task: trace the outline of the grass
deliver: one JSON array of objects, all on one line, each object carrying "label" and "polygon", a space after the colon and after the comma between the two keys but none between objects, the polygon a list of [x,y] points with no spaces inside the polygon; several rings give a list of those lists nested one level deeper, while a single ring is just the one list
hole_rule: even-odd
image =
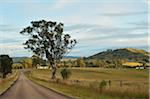
[{"label": "grass", "polygon": [[148,55],[148,57],[150,53],[143,50],[136,49],[132,48],[128,48],[126,49],[134,53],[143,53],[141,54]]},{"label": "grass", "polygon": [[8,74],[5,79],[0,79],[0,95],[6,91],[9,87],[11,87],[12,84],[17,80],[18,76],[18,71],[14,70],[13,70],[12,74]]},{"label": "grass", "polygon": [[100,93],[96,90],[92,90],[89,88],[81,86],[73,85],[68,85],[64,83],[65,84],[61,83],[57,83],[54,81],[50,82],[47,80],[45,80],[37,78],[30,76],[30,74],[26,73],[26,75],[29,79],[38,84],[51,89],[58,92],[63,94],[69,96],[73,97],[77,99],[111,99],[109,98],[114,99],[120,99],[116,97],[111,97],[106,95],[98,94]]},{"label": "grass", "polygon": [[134,67],[140,66],[139,67],[143,65],[142,63],[136,62],[126,62],[122,64],[125,66]]},{"label": "grass", "polygon": [[[65,94],[77,97],[79,97],[82,99],[112,99],[113,96],[114,98],[115,99],[123,99],[121,98],[130,99],[136,99],[138,98],[143,99],[147,99],[149,98],[148,89],[149,88],[148,81],[149,76],[148,78],[149,71],[148,70],[144,70],[124,69],[113,69],[95,68],[70,68],[72,75],[69,80],[65,81],[62,80],[59,72],[60,72],[61,69],[58,69],[57,74],[58,79],[59,77],[59,82],[55,81],[50,81],[50,71],[48,70],[33,70],[30,77],[33,81],[37,83],[61,92],[65,93]],[[98,86],[101,80],[110,80],[111,82],[111,86],[109,86],[107,85],[105,89],[101,92],[99,90]],[[120,86],[120,81],[123,81],[122,86]],[[78,80],[78,82],[74,82],[77,80]]]},{"label": "grass", "polygon": [[[70,68],[72,75],[71,74],[70,80],[78,80],[76,79],[83,81],[81,80],[85,81],[83,80],[90,81],[99,81],[104,79],[105,80],[118,80],[131,81],[135,81],[135,82],[139,81],[143,81],[148,82],[148,77],[149,77],[148,75],[149,71],[147,70],[142,70],[126,69],[113,69],[97,68]],[[38,76],[41,77],[41,76],[46,79],[49,79],[51,76],[51,74],[49,70],[35,70],[31,73],[34,75],[38,77]],[[61,79],[60,70],[62,69],[58,69],[56,76]]]}]

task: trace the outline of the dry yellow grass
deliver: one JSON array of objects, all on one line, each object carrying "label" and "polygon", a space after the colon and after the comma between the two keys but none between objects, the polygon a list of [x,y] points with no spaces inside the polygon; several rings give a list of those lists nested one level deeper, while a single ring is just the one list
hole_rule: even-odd
[{"label": "dry yellow grass", "polygon": [[18,77],[18,70],[17,72],[16,70],[11,73],[13,74],[6,75],[8,76],[4,79],[0,79],[0,94],[1,94],[7,90],[17,79]]},{"label": "dry yellow grass", "polygon": [[121,65],[133,67],[139,66],[143,66],[143,64],[138,62],[126,62]]},{"label": "dry yellow grass", "polygon": [[[87,90],[97,90],[99,85],[100,81],[104,80],[108,81],[109,80],[111,81],[111,85],[109,87],[108,82],[104,91],[103,89],[103,94],[105,95],[117,97],[126,97],[134,99],[141,97],[143,98],[144,97],[148,99],[148,86],[149,88],[148,81],[148,75],[149,71],[147,70],[143,70],[125,69],[113,69],[95,68],[73,68],[71,69],[72,75],[69,80],[64,82],[61,77],[59,73],[60,72],[60,68],[59,71],[58,69],[57,76],[59,79],[60,84],[64,84],[65,82],[65,86],[67,87],[66,85],[71,86],[78,86],[80,90],[81,85],[84,89],[84,87],[89,89]],[[40,80],[49,82],[51,75],[49,70],[33,70],[32,73],[32,77]],[[54,88],[52,87],[56,84],[51,84],[54,85],[50,87]],[[77,80],[78,80],[78,82],[74,82]],[[56,88],[57,90],[60,88]],[[97,93],[97,95],[99,94],[101,93]],[[56,86],[58,86],[57,84]],[[82,94],[81,92],[80,94]]]},{"label": "dry yellow grass", "polygon": [[150,53],[143,50],[141,50],[133,48],[128,48],[126,49],[134,53],[141,53],[148,56],[150,55]]}]

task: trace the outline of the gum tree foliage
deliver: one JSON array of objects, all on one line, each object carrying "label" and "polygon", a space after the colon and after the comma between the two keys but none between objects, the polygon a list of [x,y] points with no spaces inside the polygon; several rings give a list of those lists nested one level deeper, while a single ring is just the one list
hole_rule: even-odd
[{"label": "gum tree foliage", "polygon": [[71,74],[70,70],[66,68],[65,68],[61,70],[61,75],[64,80],[69,78]]},{"label": "gum tree foliage", "polygon": [[57,68],[57,64],[63,57],[64,56],[69,53],[72,48],[74,47],[77,42],[75,39],[71,39],[71,36],[68,34],[64,34],[63,31],[64,24],[63,23],[59,23],[50,21],[41,20],[39,21],[33,21],[31,22],[31,26],[29,26],[23,29],[20,33],[25,35],[25,34],[29,36],[29,39],[23,44],[26,45],[25,49],[29,49],[30,50],[35,54],[42,58],[42,57],[46,56],[46,57],[50,64],[52,68],[52,79],[55,79],[55,76]]},{"label": "gum tree foliage", "polygon": [[32,67],[36,67],[37,69],[37,64],[41,64],[40,63],[41,60],[38,56],[34,55],[32,57]]},{"label": "gum tree foliage", "polygon": [[12,73],[12,66],[13,62],[12,58],[11,58],[7,55],[0,55],[0,77],[5,78],[5,77],[8,73]]}]

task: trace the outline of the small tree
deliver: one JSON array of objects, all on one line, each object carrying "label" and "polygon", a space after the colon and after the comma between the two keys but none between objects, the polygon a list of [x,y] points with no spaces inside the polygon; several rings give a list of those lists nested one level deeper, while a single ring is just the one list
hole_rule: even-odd
[{"label": "small tree", "polygon": [[107,83],[105,80],[102,80],[99,84],[100,91],[101,91],[106,87]]},{"label": "small tree", "polygon": [[66,69],[62,69],[61,71],[61,75],[63,79],[68,79],[69,78],[71,74],[70,70],[65,68]]},{"label": "small tree", "polygon": [[77,68],[78,66],[81,67],[85,67],[86,66],[85,62],[83,58],[78,58],[77,61]]},{"label": "small tree", "polygon": [[41,20],[39,21],[33,21],[31,22],[31,26],[29,26],[23,29],[20,33],[22,34],[26,34],[30,36],[30,37],[24,44],[26,49],[30,49],[31,51],[37,55],[42,58],[45,56],[49,62],[52,68],[52,79],[56,78],[55,77],[56,72],[57,68],[57,64],[66,54],[70,52],[70,51],[75,45],[77,43],[75,39],[71,39],[71,36],[68,34],[63,34],[63,28],[64,24],[62,23],[58,23],[50,21]]},{"label": "small tree", "polygon": [[13,62],[12,58],[11,58],[7,55],[0,55],[0,73],[1,75],[0,76],[2,76],[2,78],[6,78],[5,77],[8,73],[12,73],[12,66]]}]

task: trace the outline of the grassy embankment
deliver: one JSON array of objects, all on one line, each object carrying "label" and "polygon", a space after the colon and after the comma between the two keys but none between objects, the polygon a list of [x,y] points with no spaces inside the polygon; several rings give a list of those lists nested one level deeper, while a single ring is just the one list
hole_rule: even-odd
[{"label": "grassy embankment", "polygon": [[8,74],[5,79],[1,79],[0,77],[0,95],[6,91],[9,87],[11,87],[12,84],[16,81],[18,77],[18,73],[20,73],[16,70],[14,70],[13,69],[12,74]]},{"label": "grassy embankment", "polygon": [[[88,68],[74,68],[70,69],[72,73],[72,74],[69,80],[65,81],[62,80],[60,74],[60,68],[57,73],[58,80],[54,81],[50,81],[50,71],[46,70],[33,70],[30,75],[27,76],[33,81],[46,87],[56,90],[65,94],[68,95],[82,98],[83,99],[121,99],[138,99],[136,98],[143,99],[148,99],[149,97],[148,88],[149,90],[148,81],[148,76],[149,72],[148,70],[144,70],[124,69],[114,69]],[[111,81],[111,84],[107,85],[102,91],[98,88],[99,84],[102,80]]]}]

